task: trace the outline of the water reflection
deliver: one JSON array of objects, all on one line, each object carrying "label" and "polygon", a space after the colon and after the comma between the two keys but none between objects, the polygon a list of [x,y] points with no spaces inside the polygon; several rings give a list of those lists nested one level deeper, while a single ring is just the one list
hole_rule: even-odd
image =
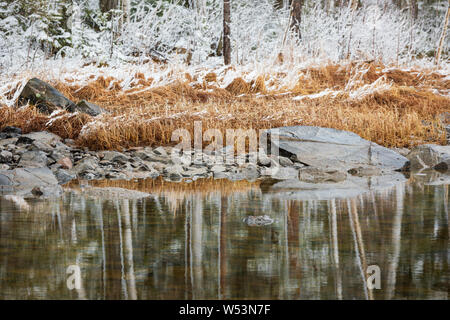
[{"label": "water reflection", "polygon": [[[24,199],[8,196],[0,198],[0,299],[228,299],[232,298],[275,299],[449,299],[449,185],[430,185],[426,177],[419,176],[377,191],[368,192],[353,197],[322,200],[296,199],[291,193],[288,198],[281,192],[263,192],[257,184],[226,184],[222,186],[160,187],[151,186],[154,196],[146,199],[132,200],[91,198],[76,191],[68,192],[58,201]],[[76,264],[81,268],[82,281],[80,289],[68,290],[66,268]],[[378,265],[381,270],[381,289],[369,290],[365,284],[369,265]],[[273,225],[261,227],[249,227],[241,220],[248,215],[265,215],[276,219]],[[142,189],[147,186],[142,185],[129,183],[127,187]]]}]

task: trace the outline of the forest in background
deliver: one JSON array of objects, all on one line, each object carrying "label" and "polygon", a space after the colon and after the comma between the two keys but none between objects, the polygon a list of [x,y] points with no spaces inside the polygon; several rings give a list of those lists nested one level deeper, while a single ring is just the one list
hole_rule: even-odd
[{"label": "forest in background", "polygon": [[[435,57],[448,6],[448,0],[359,0],[324,0],[320,1],[304,0],[234,0],[230,1],[190,0],[179,1],[145,0],[0,0],[0,68],[2,72],[34,67],[49,59],[71,58],[98,65],[114,65],[126,63],[141,64],[155,59],[163,61],[173,60],[196,64],[219,63],[223,54],[223,4],[231,5],[230,29],[231,64],[243,64],[274,60],[282,54],[284,59],[293,62],[298,60],[317,59],[334,62],[345,60],[375,60],[385,63],[407,64],[418,59],[431,60]],[[442,60],[448,60],[448,35],[443,41]]]}]

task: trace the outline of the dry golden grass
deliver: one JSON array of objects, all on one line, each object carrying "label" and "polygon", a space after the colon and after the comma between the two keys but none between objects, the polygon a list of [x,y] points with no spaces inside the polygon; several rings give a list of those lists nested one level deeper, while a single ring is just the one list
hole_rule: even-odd
[{"label": "dry golden grass", "polygon": [[[450,111],[450,98],[435,92],[449,92],[450,82],[443,75],[430,71],[404,71],[396,69],[387,69],[379,64],[345,65],[332,65],[302,70],[300,80],[292,87],[275,86],[283,74],[260,76],[248,83],[242,78],[236,78],[224,89],[219,88],[217,75],[210,71],[201,83],[193,83],[197,77],[182,73],[179,81],[166,86],[150,87],[153,80],[141,74],[134,75],[140,85],[127,90],[122,89],[119,82],[112,78],[99,78],[82,87],[65,83],[54,83],[57,89],[73,100],[85,99],[98,104],[112,112],[93,119],[89,116],[65,114],[48,125],[49,117],[39,114],[32,108],[16,110],[5,108],[0,109],[0,128],[9,125],[21,127],[25,132],[46,129],[67,138],[76,139],[78,144],[93,149],[118,149],[139,146],[169,145],[174,129],[185,128],[193,133],[193,121],[202,120],[203,130],[215,128],[225,133],[225,129],[262,129],[293,125],[312,125],[352,131],[367,139],[388,147],[408,147],[422,143],[445,143],[445,133],[438,117],[442,112]],[[316,94],[325,90],[331,90],[337,93],[312,97],[305,96],[299,101],[292,100],[294,96]],[[383,88],[377,89],[379,82]],[[364,93],[358,93],[367,87]]]}]

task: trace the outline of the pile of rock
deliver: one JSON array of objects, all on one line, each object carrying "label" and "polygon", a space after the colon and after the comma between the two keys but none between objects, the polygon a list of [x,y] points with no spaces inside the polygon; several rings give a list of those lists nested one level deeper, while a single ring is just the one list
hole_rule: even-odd
[{"label": "pile of rock", "polygon": [[38,132],[23,134],[20,129],[12,127],[4,128],[0,133],[0,191],[15,192],[31,195],[42,195],[58,194],[61,190],[57,185],[62,185],[74,179],[144,179],[162,176],[165,180],[191,182],[201,178],[208,178],[251,181],[269,178],[276,181],[287,181],[286,187],[305,188],[309,189],[317,187],[337,190],[347,187],[354,187],[360,183],[358,177],[383,177],[382,182],[398,178],[398,171],[433,169],[447,171],[450,163],[450,147],[429,145],[420,146],[414,149],[405,157],[395,151],[380,146],[349,132],[323,128],[299,126],[269,130],[270,147],[277,147],[280,155],[271,154],[269,150],[235,156],[232,149],[226,148],[207,153],[190,152],[188,161],[176,150],[170,147],[150,147],[134,148],[120,152],[116,151],[91,151],[77,147],[71,139],[63,140],[50,132]]}]

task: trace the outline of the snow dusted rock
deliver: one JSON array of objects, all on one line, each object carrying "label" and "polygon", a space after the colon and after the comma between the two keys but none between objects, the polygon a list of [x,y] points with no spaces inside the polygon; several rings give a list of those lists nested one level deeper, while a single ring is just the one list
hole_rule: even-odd
[{"label": "snow dusted rock", "polygon": [[378,167],[383,169],[396,170],[403,168],[409,160],[394,151],[362,138],[355,133],[328,128],[305,126],[293,126],[266,130],[270,135],[270,142],[273,147],[278,147],[281,156],[295,156],[298,161],[308,165],[327,170],[333,170],[346,171],[352,168],[361,166],[368,167]]},{"label": "snow dusted rock", "polygon": [[85,100],[82,100],[79,102],[74,106],[69,107],[68,110],[70,112],[78,112],[85,113],[92,116],[96,116],[98,115],[106,112],[104,109],[97,105],[93,103],[89,102]]},{"label": "snow dusted rock", "polygon": [[446,159],[450,159],[450,146],[442,146],[430,144],[415,147],[408,155],[407,157],[410,161],[411,170],[416,170],[431,169],[440,163],[445,161]]},{"label": "snow dusted rock", "polygon": [[39,111],[46,114],[50,114],[58,108],[66,109],[75,107],[74,103],[53,87],[45,82],[36,78],[31,79],[25,86],[19,97],[19,103],[24,104],[28,102],[35,104]]}]

